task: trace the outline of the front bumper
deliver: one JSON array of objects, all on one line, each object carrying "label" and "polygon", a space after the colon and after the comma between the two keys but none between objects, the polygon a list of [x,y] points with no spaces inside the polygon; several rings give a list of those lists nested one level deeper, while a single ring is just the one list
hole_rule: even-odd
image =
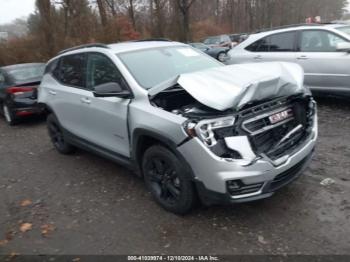
[{"label": "front bumper", "polygon": [[[195,138],[186,143],[178,148],[179,151],[188,162],[192,169],[199,194],[204,202],[215,203],[219,202],[230,203],[245,202],[265,198],[271,196],[275,191],[288,184],[300,176],[311,160],[315,147],[318,134],[317,117],[315,118],[313,129],[311,134],[308,139],[293,155],[287,156],[282,163],[277,163],[265,157],[260,157],[254,161],[238,160],[229,160],[221,158],[212,153],[199,139]],[[248,194],[234,195],[230,194],[227,189],[227,181],[240,181],[245,185],[263,184],[257,191]],[[248,151],[245,144],[245,151]]]}]

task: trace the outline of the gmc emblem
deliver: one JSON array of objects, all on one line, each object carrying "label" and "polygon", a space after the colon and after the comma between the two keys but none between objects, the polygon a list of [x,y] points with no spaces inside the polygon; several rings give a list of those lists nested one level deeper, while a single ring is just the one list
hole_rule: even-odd
[{"label": "gmc emblem", "polygon": [[270,116],[269,119],[269,120],[271,124],[275,124],[281,122],[285,120],[293,117],[293,113],[292,109],[287,109],[287,110],[280,112]]}]

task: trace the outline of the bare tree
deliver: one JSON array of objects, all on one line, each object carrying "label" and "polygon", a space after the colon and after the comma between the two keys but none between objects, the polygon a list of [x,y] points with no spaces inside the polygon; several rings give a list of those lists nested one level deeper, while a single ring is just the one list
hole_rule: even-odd
[{"label": "bare tree", "polygon": [[191,39],[190,30],[190,9],[195,0],[176,0],[178,5],[178,7],[182,15],[182,31],[183,35],[181,36],[181,40],[185,42],[187,42]]}]

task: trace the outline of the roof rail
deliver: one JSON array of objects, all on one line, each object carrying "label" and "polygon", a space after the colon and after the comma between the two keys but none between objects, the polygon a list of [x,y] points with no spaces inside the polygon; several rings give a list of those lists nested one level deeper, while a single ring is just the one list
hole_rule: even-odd
[{"label": "roof rail", "polygon": [[110,47],[108,45],[100,43],[93,43],[91,44],[86,44],[77,46],[63,50],[58,53],[59,55],[72,51],[81,49],[86,48],[98,47],[103,48],[109,49]]},{"label": "roof rail", "polygon": [[145,39],[136,40],[133,42],[141,42],[156,41],[171,42],[172,40],[164,38],[149,38]]},{"label": "roof rail", "polygon": [[282,26],[267,28],[255,31],[254,33],[258,33],[272,31],[274,30],[285,29],[296,27],[307,26],[321,26],[325,24],[315,23],[302,23],[300,24],[295,24]]}]

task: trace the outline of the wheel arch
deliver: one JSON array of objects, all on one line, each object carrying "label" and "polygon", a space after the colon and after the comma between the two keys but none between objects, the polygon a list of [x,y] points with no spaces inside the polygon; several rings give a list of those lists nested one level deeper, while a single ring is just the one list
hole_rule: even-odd
[{"label": "wheel arch", "polygon": [[177,149],[178,145],[174,142],[165,136],[156,132],[140,128],[134,131],[132,138],[132,159],[137,166],[139,171],[139,174],[142,175],[142,167],[141,169],[142,159],[143,155],[148,148],[154,145],[161,145],[168,149],[175,154],[184,165],[191,177],[191,180],[195,178],[194,174],[189,164]]}]

